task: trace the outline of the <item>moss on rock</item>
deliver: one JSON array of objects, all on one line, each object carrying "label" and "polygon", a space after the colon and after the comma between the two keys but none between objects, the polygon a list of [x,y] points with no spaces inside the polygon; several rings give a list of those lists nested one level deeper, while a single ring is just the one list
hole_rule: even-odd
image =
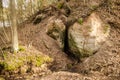
[{"label": "moss on rock", "polygon": [[78,21],[78,22],[81,26],[83,23],[83,18],[79,18]]},{"label": "moss on rock", "polygon": [[104,31],[103,29],[104,33],[105,34],[109,31],[110,27],[110,26],[106,24],[104,27]]}]

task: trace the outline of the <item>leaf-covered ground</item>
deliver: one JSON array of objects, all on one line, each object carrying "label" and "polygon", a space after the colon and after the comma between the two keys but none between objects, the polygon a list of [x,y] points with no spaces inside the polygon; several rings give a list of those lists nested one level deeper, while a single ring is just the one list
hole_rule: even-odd
[{"label": "leaf-covered ground", "polygon": [[[63,7],[64,8],[59,7],[56,9],[57,5],[55,8],[54,5],[45,9],[45,10],[41,12],[42,15],[43,13],[46,17],[41,20],[37,25],[33,24],[35,18],[32,22],[32,23],[27,23],[18,29],[19,31],[19,40],[21,45],[25,45],[34,47],[34,48],[48,56],[52,58],[53,58],[53,62],[47,68],[47,69],[40,73],[34,73],[23,75],[14,75],[10,77],[9,76],[9,80],[24,80],[28,79],[33,80],[119,80],[120,78],[120,1],[118,0],[80,0],[72,0],[66,3],[68,4],[67,9],[65,4]],[[61,18],[62,14],[66,16],[68,21],[65,21],[63,20],[66,25],[72,25],[69,23],[69,19],[72,20],[81,18],[85,19],[93,12],[94,12],[98,13],[104,22],[108,23],[109,24],[111,28],[110,33],[108,40],[104,44],[97,53],[89,57],[83,58],[82,57],[80,62],[79,62],[74,58],[68,55],[60,49],[60,48],[55,40],[46,34],[47,24],[49,23],[48,19],[53,16],[55,16],[57,18]],[[70,12],[68,12],[68,7],[70,7]],[[58,4],[59,6],[62,4]]]}]

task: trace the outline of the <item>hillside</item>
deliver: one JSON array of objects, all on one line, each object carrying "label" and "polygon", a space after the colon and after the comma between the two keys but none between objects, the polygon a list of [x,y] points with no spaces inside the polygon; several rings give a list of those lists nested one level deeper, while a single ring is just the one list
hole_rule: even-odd
[{"label": "hillside", "polygon": [[[25,46],[27,50],[25,51],[31,51],[34,53],[33,54],[38,52],[39,53],[48,56],[53,59],[53,61],[49,63],[50,62],[46,63],[45,67],[43,66],[41,70],[36,70],[28,72],[30,73],[25,72],[24,74],[16,73],[17,74],[7,73],[1,74],[1,76],[5,78],[7,80],[119,80],[120,78],[120,1],[118,0],[68,0],[64,1],[64,0],[58,3],[54,5],[54,4],[44,8],[44,9],[39,11],[35,14],[27,21],[18,27],[18,32],[20,45]],[[73,42],[72,47],[71,48],[70,43],[72,43],[69,39],[72,38],[69,36],[70,32],[73,37],[73,41],[77,41],[75,42],[79,45],[79,41],[77,42],[78,37],[80,29],[73,26],[78,23],[80,24],[80,28],[81,30],[81,26],[86,26],[86,24],[95,25],[94,20],[100,22],[101,25],[105,24],[109,25],[108,35],[101,35],[102,33],[102,29],[98,27],[99,31],[93,34],[99,34],[98,36],[94,36],[96,37],[100,36],[101,41],[104,40],[104,36],[108,36],[106,37],[104,43],[101,43],[99,49],[93,53],[89,55],[86,55],[89,52],[85,51],[85,56],[84,57],[80,51],[80,55],[75,55],[79,53],[78,45]],[[86,28],[83,28],[83,32],[87,30],[88,31],[83,34],[87,34],[88,32],[89,31],[88,27],[84,27]],[[56,22],[57,27],[53,27],[54,22]],[[92,15],[92,18],[90,17],[94,12],[97,17]],[[93,24],[89,24],[92,23],[93,18]],[[91,31],[88,33],[92,33],[92,31]],[[36,56],[39,54],[35,54]],[[97,27],[99,24],[98,22]],[[103,31],[106,31],[106,27],[105,30]]]}]

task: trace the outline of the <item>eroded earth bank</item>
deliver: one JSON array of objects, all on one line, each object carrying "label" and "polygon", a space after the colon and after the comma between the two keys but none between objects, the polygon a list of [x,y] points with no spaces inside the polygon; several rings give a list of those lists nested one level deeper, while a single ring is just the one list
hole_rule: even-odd
[{"label": "eroded earth bank", "polygon": [[[44,64],[40,69],[35,68],[27,73],[27,72],[22,73],[12,74],[7,77],[6,76],[6,80],[120,80],[120,1],[118,0],[68,0],[64,1],[64,0],[56,4],[51,5],[38,12],[30,18],[30,20],[25,23],[19,28],[18,27],[19,38],[20,44],[25,46],[29,49],[33,50],[35,49],[39,52],[41,52],[46,55],[53,59],[52,62]],[[30,48],[35,48],[33,49]]]}]

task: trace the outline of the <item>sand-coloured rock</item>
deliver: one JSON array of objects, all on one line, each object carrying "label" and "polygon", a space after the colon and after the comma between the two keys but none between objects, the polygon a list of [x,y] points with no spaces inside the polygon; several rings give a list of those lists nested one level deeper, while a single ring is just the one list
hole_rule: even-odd
[{"label": "sand-coloured rock", "polygon": [[97,51],[99,50],[99,49],[102,45],[107,39],[108,35],[109,37],[109,32],[110,28],[109,25],[104,23],[97,14],[98,13],[93,13],[81,24],[77,23],[77,22],[72,25],[69,29],[68,33],[69,41],[69,47],[72,53],[73,53],[78,57],[82,57],[91,55]]}]

